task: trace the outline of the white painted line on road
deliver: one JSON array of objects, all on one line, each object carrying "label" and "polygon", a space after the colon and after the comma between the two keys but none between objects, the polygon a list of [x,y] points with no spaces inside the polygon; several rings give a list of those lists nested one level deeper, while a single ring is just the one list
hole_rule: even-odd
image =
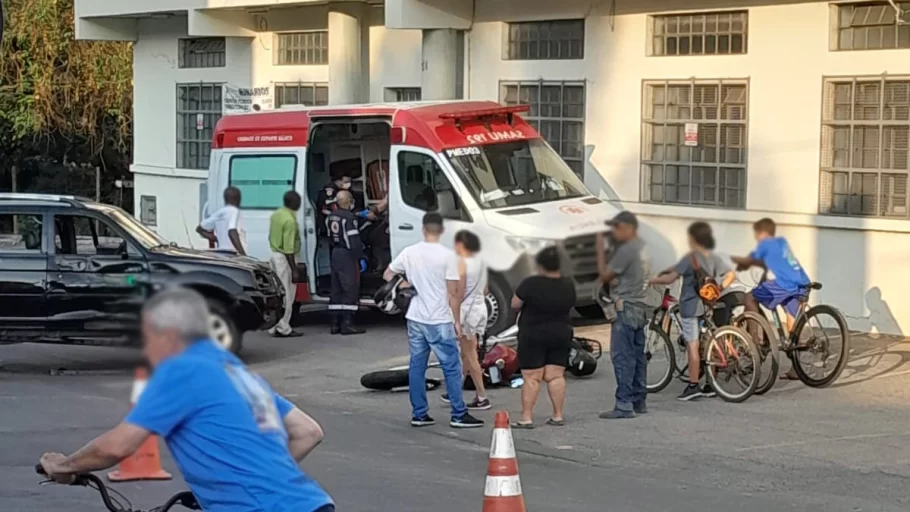
[{"label": "white painted line on road", "polygon": [[880,433],[872,434],[865,434],[813,440],[786,442],[771,444],[752,446],[743,448],[739,448],[734,451],[738,452],[755,451],[755,450],[779,448],[799,446],[814,444],[820,444],[833,442],[881,438],[906,436],[910,435],[910,431],[902,432]]}]

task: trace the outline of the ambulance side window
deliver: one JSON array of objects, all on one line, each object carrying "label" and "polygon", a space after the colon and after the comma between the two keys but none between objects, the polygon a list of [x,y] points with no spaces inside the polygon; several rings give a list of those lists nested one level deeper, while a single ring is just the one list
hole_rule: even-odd
[{"label": "ambulance side window", "polygon": [[241,209],[276,209],[282,206],[284,193],[294,188],[297,165],[297,159],[295,155],[270,154],[266,155],[233,155],[230,161],[229,184],[239,189],[241,193]]},{"label": "ambulance side window", "polygon": [[403,202],[409,206],[425,212],[434,211],[438,212],[445,218],[460,220],[466,220],[467,215],[456,191],[433,157],[420,153],[403,151],[398,154],[398,173]]}]

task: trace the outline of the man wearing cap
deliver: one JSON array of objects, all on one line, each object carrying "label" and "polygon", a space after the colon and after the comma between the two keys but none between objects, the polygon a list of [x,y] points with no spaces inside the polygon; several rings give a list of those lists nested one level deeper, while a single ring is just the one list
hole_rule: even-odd
[{"label": "man wearing cap", "polygon": [[[646,375],[645,336],[644,329],[647,324],[649,311],[645,301],[647,265],[643,256],[644,243],[637,235],[638,223],[636,215],[624,210],[606,224],[612,228],[612,238],[617,243],[608,262],[604,250],[597,250],[598,268],[601,281],[608,286],[618,314],[611,330],[611,355],[616,381],[615,405],[613,410],[600,414],[600,418],[609,419],[634,418],[636,414],[646,414]],[[604,248],[604,234],[597,235],[597,248]]]}]

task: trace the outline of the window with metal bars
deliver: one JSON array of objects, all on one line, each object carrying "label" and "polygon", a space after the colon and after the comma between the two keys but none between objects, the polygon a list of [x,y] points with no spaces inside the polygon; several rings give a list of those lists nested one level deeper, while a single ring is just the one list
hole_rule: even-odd
[{"label": "window with metal bars", "polygon": [[910,78],[890,78],[831,78],[824,83],[819,211],[823,214],[901,218],[908,218],[908,179],[910,156]]},{"label": "window with metal bars", "polygon": [[275,83],[275,105],[277,109],[285,105],[328,106],[328,83],[314,83],[294,82],[292,83]]},{"label": "window with metal bars", "polygon": [[195,83],[193,84],[177,84],[177,150],[176,167],[182,169],[208,169],[211,150],[211,144],[215,127],[218,121],[222,116],[222,84],[212,83]]},{"label": "window with metal bars", "polygon": [[665,15],[651,16],[652,41],[651,46],[651,55],[658,56],[747,54],[748,11],[732,11],[730,12],[718,12]]},{"label": "window with metal bars", "polygon": [[[839,4],[835,6],[837,17],[836,37],[838,50],[864,50],[910,48],[910,25],[898,23],[897,13],[890,3],[882,1],[845,4]],[[896,1],[895,5],[904,12],[910,11],[910,3]]]},{"label": "window with metal bars", "polygon": [[280,33],[276,35],[276,45],[277,46],[275,65],[328,65],[328,31],[310,31],[308,32]]},{"label": "window with metal bars", "polygon": [[389,93],[387,97],[389,101],[402,102],[416,102],[421,100],[421,96],[422,92],[420,87],[413,88],[392,88],[386,89]]},{"label": "window with metal bars", "polygon": [[644,87],[642,141],[643,197],[646,202],[743,209],[746,205],[747,137],[748,117],[748,84],[743,81],[698,81],[647,82]]},{"label": "window with metal bars", "polygon": [[504,41],[503,60],[557,60],[584,59],[584,47],[585,23],[583,19],[578,20],[563,20],[541,21],[508,23]]},{"label": "window with metal bars", "polygon": [[226,63],[226,39],[222,37],[216,37],[214,38],[202,38],[180,39],[178,44],[179,46],[179,53],[178,64],[179,68],[210,68],[225,67]]},{"label": "window with metal bars", "polygon": [[584,176],[585,90],[585,84],[577,82],[559,82],[540,81],[536,82],[502,82],[500,88],[500,102],[508,106],[523,104],[530,106],[530,111],[522,115],[556,151],[578,176]]}]

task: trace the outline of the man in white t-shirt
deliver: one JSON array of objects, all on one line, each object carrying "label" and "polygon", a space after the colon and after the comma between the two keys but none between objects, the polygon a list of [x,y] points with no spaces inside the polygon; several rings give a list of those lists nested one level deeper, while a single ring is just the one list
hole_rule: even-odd
[{"label": "man in white t-shirt", "polygon": [[413,412],[411,425],[415,427],[435,425],[435,420],[428,414],[429,408],[426,391],[426,373],[431,349],[442,366],[451,407],[450,426],[456,428],[474,428],[482,426],[483,422],[469,415],[462,394],[463,376],[455,326],[449,305],[448,276],[458,281],[457,262],[453,252],[440,244],[439,240],[443,230],[443,219],[438,213],[430,212],[423,217],[424,241],[405,248],[392,262],[386,270],[384,276],[387,281],[402,274],[417,293],[412,299],[406,314],[410,347],[409,380],[409,394]]},{"label": "man in white t-shirt", "polygon": [[243,255],[247,255],[247,242],[240,209],[241,199],[241,191],[232,185],[224,190],[224,206],[202,221],[196,230],[200,235],[215,244],[216,250],[221,251],[235,252]]}]

